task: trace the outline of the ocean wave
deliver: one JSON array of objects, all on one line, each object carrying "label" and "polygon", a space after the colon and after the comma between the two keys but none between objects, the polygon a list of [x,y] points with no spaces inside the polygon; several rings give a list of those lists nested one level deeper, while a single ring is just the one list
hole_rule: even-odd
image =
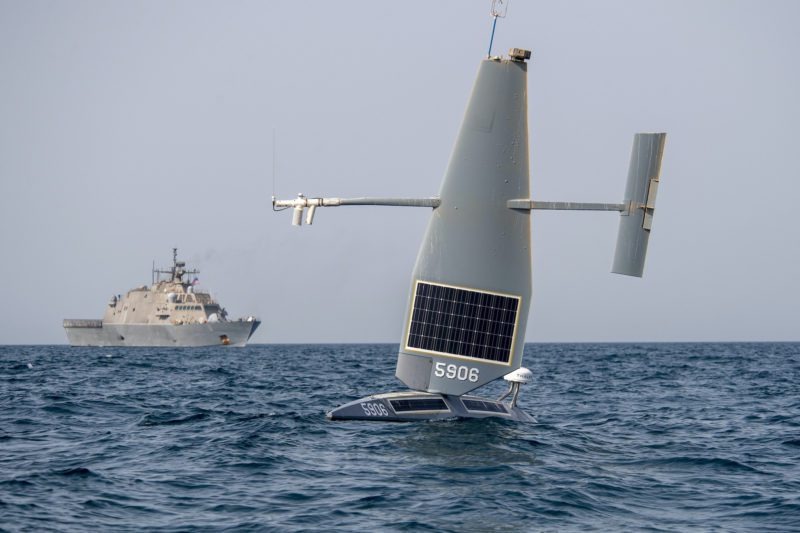
[{"label": "ocean wave", "polygon": [[207,420],[209,418],[209,414],[205,412],[191,414],[182,416],[174,413],[149,413],[143,416],[137,424],[141,426],[168,426],[185,424],[189,424],[195,422]]},{"label": "ocean wave", "polygon": [[60,471],[56,471],[55,474],[62,476],[87,477],[97,477],[97,474],[88,468],[84,467],[74,467],[72,468],[68,468]]}]

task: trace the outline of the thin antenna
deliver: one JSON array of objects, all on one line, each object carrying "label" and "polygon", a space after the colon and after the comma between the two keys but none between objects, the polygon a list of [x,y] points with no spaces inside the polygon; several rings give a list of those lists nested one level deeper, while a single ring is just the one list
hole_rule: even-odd
[{"label": "thin antenna", "polygon": [[492,0],[492,5],[490,14],[493,18],[492,30],[490,40],[487,57],[491,59],[491,53],[497,20],[499,18],[505,18],[507,11],[509,0]]},{"label": "thin antenna", "polygon": [[276,189],[275,185],[276,179],[276,160],[275,162],[276,154],[276,131],[273,127],[272,136],[272,197],[274,200]]},{"label": "thin antenna", "polygon": [[276,209],[275,206],[276,197],[275,193],[276,189],[276,129],[273,127],[272,148],[272,209],[277,212],[285,210],[287,208]]}]

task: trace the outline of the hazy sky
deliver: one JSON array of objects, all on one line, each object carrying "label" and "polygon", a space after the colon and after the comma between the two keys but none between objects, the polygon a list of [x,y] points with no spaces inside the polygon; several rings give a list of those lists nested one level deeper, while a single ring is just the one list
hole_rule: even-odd
[{"label": "hazy sky", "polygon": [[[399,342],[410,274],[430,211],[410,208],[344,207],[319,210],[313,227],[292,228],[290,212],[272,213],[272,134],[277,131],[276,186],[279,196],[436,196],[491,28],[488,0],[413,1],[158,1],[144,2],[0,0],[0,321],[0,343],[65,343],[62,318],[100,318],[109,296],[149,282],[151,261],[168,266],[174,245],[233,316],[256,314],[264,321],[253,342]],[[533,213],[534,293],[527,341],[607,341],[800,340],[800,251],[798,141],[800,118],[800,1],[545,1],[511,0],[507,18],[498,22],[495,53],[518,47],[534,50],[528,73],[532,196],[539,200],[621,202],[634,132],[668,131],[659,196],[644,279],[609,274],[618,224],[617,213]]]}]

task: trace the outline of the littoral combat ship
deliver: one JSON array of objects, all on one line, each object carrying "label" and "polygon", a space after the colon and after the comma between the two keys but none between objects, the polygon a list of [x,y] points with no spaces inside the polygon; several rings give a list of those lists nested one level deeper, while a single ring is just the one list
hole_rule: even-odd
[{"label": "littoral combat ship", "polygon": [[253,316],[231,320],[227,319],[227,313],[209,293],[195,289],[199,270],[187,270],[185,262],[177,260],[177,247],[173,251],[173,266],[169,269],[154,269],[151,287],[143,286],[130,290],[124,296],[116,295],[111,297],[102,320],[90,319],[66,319],[62,322],[71,346],[160,346],[189,347],[222,345],[244,347],[261,322]]}]

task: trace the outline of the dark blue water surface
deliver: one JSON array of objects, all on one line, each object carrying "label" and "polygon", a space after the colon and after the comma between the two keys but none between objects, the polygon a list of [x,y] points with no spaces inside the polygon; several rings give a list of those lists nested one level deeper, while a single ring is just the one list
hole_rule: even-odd
[{"label": "dark blue water surface", "polygon": [[[521,406],[539,420],[536,424],[482,420],[412,423],[328,422],[323,413],[339,404],[373,393],[402,389],[394,377],[396,345],[264,345],[238,349],[71,348],[64,346],[0,346],[0,528],[11,531],[227,530],[326,531],[800,531],[800,343],[749,343],[745,344],[530,344],[524,361],[537,376],[523,391]],[[490,397],[503,391],[501,383],[481,390]]]}]

